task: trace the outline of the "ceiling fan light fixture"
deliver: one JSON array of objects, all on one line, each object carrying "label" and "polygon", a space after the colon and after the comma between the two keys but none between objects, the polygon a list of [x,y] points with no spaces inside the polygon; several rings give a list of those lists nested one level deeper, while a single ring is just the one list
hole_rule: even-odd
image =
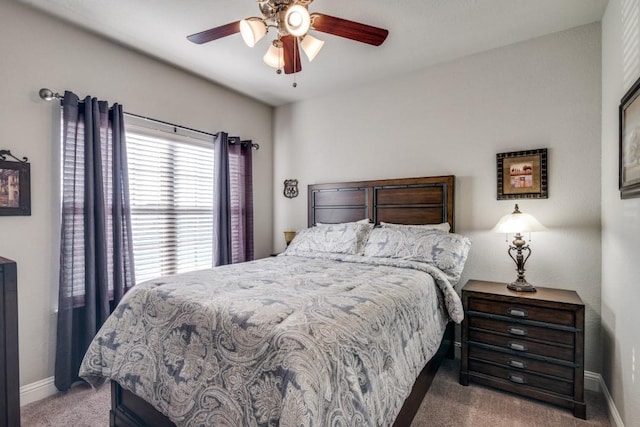
[{"label": "ceiling fan light fixture", "polygon": [[313,61],[323,47],[325,42],[307,34],[309,31],[323,33],[379,47],[387,38],[389,30],[333,16],[317,13],[310,14],[308,8],[314,0],[257,0],[262,17],[254,16],[215,27],[186,36],[191,43],[202,44],[240,33],[246,45],[253,48],[272,27],[276,35],[262,59],[267,65],[276,69],[278,74],[294,74],[294,87],[295,85],[295,74],[302,70],[300,50],[304,51],[309,61]]},{"label": "ceiling fan light fixture", "polygon": [[310,16],[308,11],[305,7],[297,4],[291,6],[286,10],[284,18],[284,27],[289,34],[295,37],[300,37],[306,34],[310,27]]},{"label": "ceiling fan light fixture", "polygon": [[263,56],[263,60],[265,64],[273,68],[280,69],[284,66],[284,50],[282,44],[279,40],[275,40],[268,49],[267,53]]},{"label": "ceiling fan light fixture", "polygon": [[256,43],[264,37],[267,31],[267,26],[261,18],[252,18],[242,19],[240,22],[240,29],[241,35],[246,45],[250,47],[254,47]]},{"label": "ceiling fan light fixture", "polygon": [[316,56],[322,48],[325,42],[314,37],[307,33],[302,40],[301,43],[302,50],[304,51],[310,62],[313,61]]}]

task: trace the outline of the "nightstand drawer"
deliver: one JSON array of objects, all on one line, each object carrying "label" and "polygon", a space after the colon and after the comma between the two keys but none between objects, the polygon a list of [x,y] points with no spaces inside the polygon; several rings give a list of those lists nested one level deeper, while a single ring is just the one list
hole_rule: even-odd
[{"label": "nightstand drawer", "polygon": [[469,346],[468,358],[494,363],[502,366],[506,368],[539,373],[561,378],[570,381],[574,381],[574,369],[573,367],[532,359],[520,354],[512,354],[495,351],[475,346],[473,343]]},{"label": "nightstand drawer", "polygon": [[567,382],[555,379],[550,379],[545,377],[522,371],[518,371],[470,359],[469,362],[469,367],[472,371],[509,381],[513,384],[523,386],[529,386],[553,392],[558,394],[570,396],[574,391],[574,387],[572,382]]},{"label": "nightstand drawer", "polygon": [[469,298],[468,310],[504,316],[514,319],[537,321],[552,324],[568,326],[574,326],[576,322],[575,311],[554,309],[518,303],[496,301],[477,298]]},{"label": "nightstand drawer", "polygon": [[573,346],[561,346],[557,344],[550,345],[530,340],[501,335],[469,328],[469,343],[476,342],[483,343],[500,347],[514,351],[524,353],[529,353],[561,360],[570,361],[574,361],[574,351]]},{"label": "nightstand drawer", "polygon": [[469,325],[471,328],[487,330],[509,335],[514,337],[527,338],[563,344],[569,346],[573,346],[575,334],[573,332],[522,324],[490,318],[486,318],[479,315],[469,317]]}]

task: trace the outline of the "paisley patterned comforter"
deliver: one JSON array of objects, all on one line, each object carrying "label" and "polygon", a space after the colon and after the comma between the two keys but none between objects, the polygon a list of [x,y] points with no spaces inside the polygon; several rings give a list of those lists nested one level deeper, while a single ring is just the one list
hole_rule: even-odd
[{"label": "paisley patterned comforter", "polygon": [[386,426],[392,424],[420,371],[437,349],[449,318],[461,322],[463,310],[457,294],[439,270],[424,263],[349,255],[325,254],[317,257],[282,256],[157,279],[139,285],[129,291],[99,332],[85,355],[79,375],[95,386],[110,378],[150,403],[180,426]]}]

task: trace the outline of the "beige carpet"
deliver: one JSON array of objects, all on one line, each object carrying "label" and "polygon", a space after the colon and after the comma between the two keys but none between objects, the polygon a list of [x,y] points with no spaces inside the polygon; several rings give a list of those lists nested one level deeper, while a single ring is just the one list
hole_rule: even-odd
[{"label": "beige carpet", "polygon": [[61,393],[43,400],[26,405],[21,410],[21,427],[107,427],[109,423],[110,395],[110,388],[107,383],[97,391],[85,384],[79,384],[66,393]]},{"label": "beige carpet", "polygon": [[[587,391],[587,421],[575,418],[568,410],[472,384],[466,388],[458,384],[459,361],[445,359],[411,427],[547,427],[591,427],[610,426],[604,399],[601,395]],[[23,427],[53,427],[66,426],[89,427],[108,427],[108,412],[110,404],[110,390],[108,386],[102,386],[97,392],[86,386],[76,386],[69,392],[48,398],[25,406],[21,412]]]}]

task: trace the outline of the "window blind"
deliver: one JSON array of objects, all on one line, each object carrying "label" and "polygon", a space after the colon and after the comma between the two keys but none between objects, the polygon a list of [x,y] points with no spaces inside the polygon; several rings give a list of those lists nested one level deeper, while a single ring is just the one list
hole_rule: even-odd
[{"label": "window blind", "polygon": [[179,128],[171,127],[164,130],[157,122],[154,129],[128,120],[126,127],[133,244],[137,283],[160,276],[212,267],[213,211],[213,143],[206,135],[193,132],[177,132]]}]

